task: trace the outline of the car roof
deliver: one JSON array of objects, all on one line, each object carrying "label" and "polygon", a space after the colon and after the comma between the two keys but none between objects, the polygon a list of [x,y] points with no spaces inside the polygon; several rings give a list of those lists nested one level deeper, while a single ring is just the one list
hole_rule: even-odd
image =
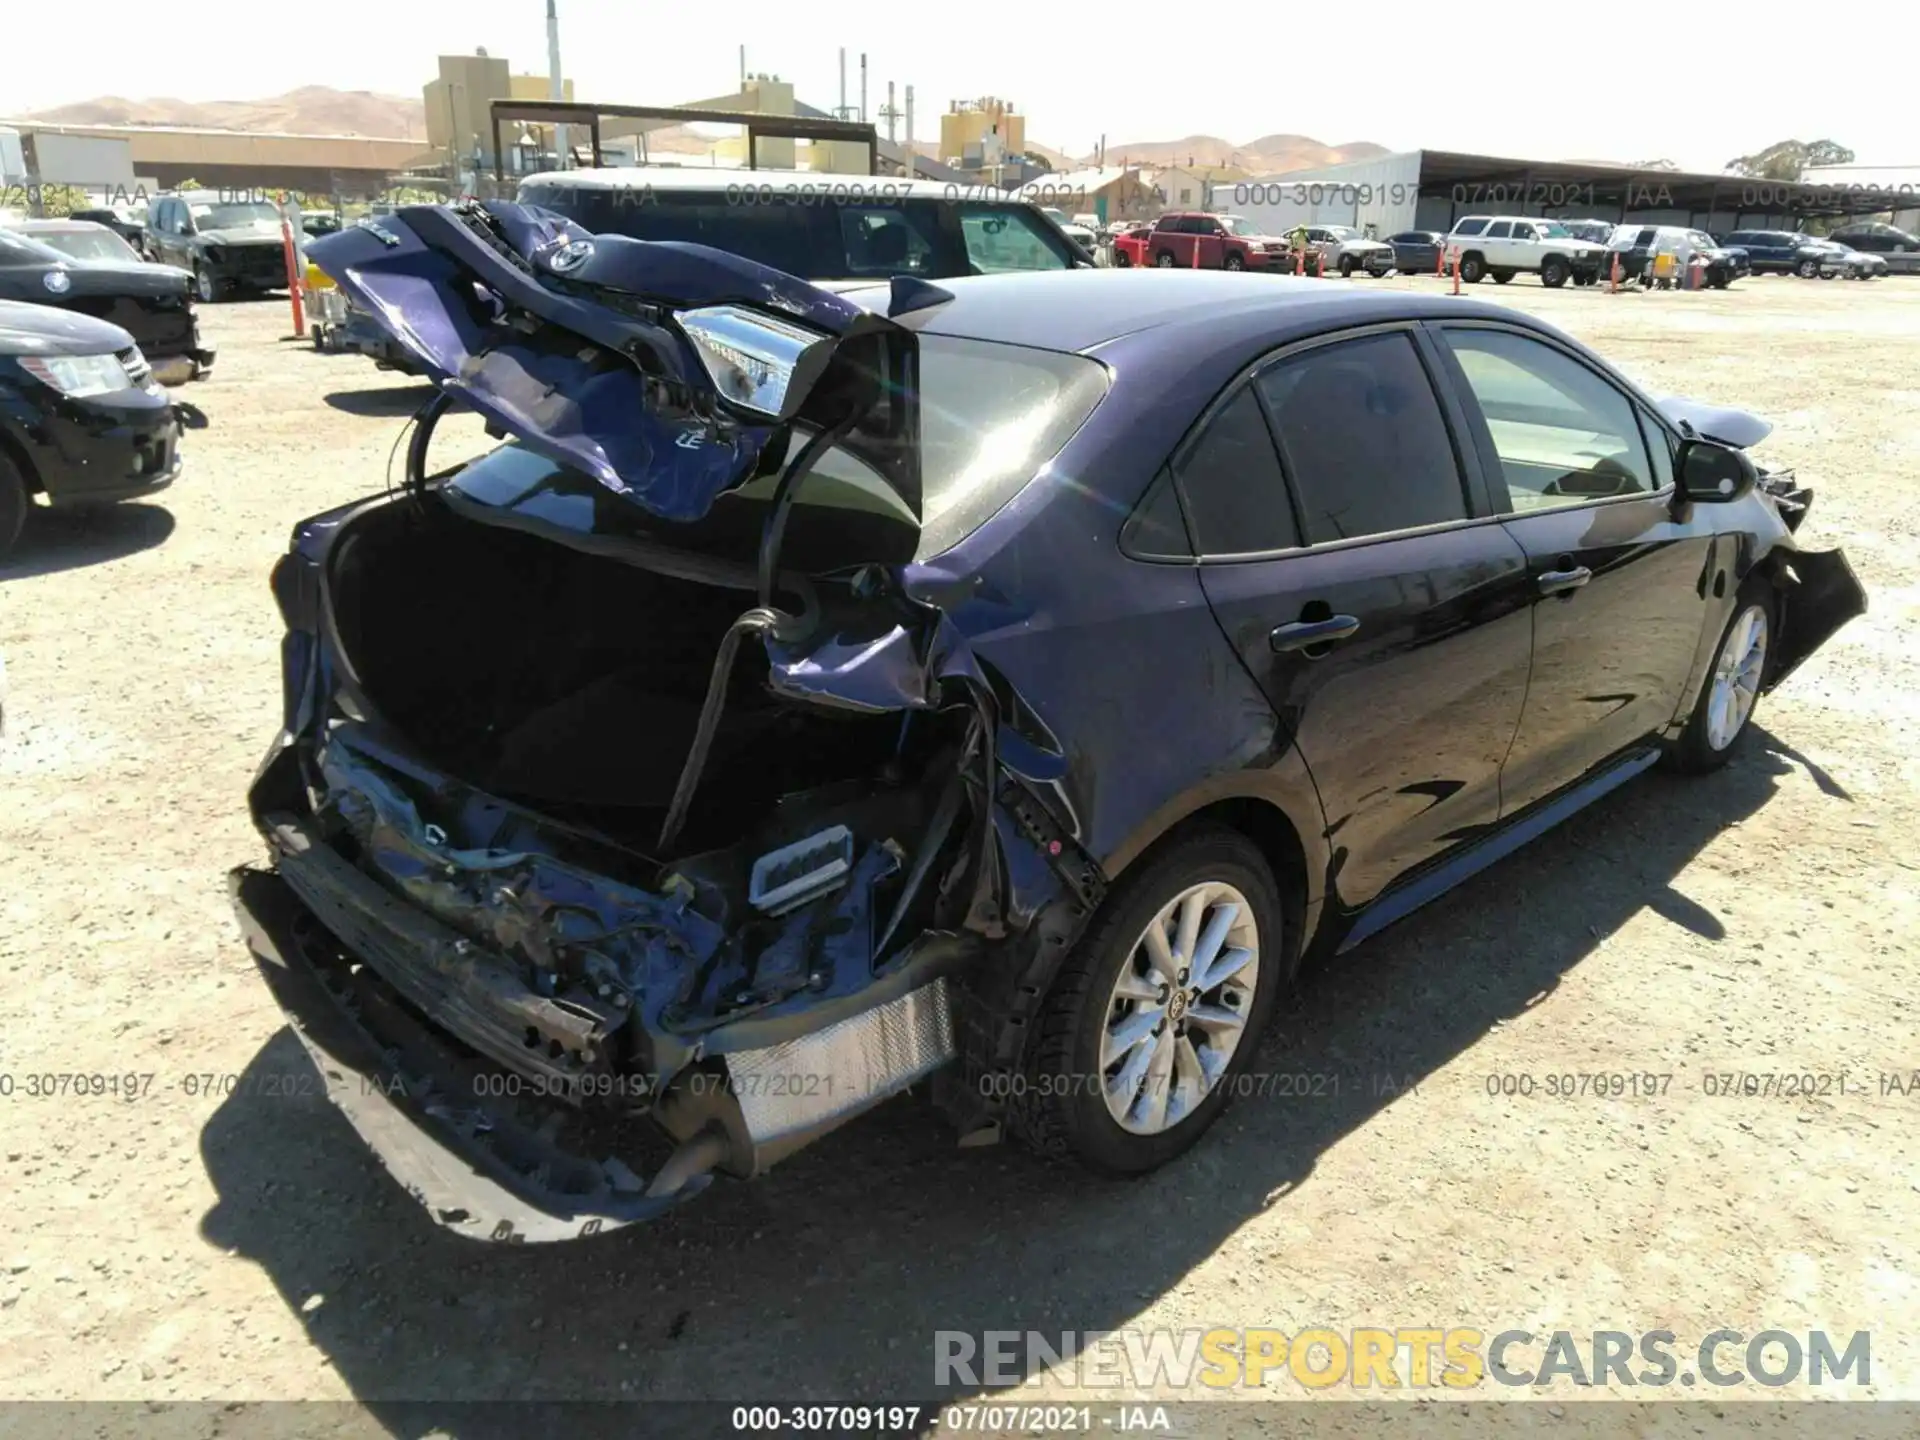
[{"label": "car roof", "polygon": [[13,228],[26,233],[59,233],[110,232],[106,226],[89,220],[69,218],[51,219],[28,219],[16,223]]},{"label": "car roof", "polygon": [[[899,316],[898,323],[915,330],[1066,352],[1086,352],[1126,335],[1178,325],[1204,329],[1230,320],[1268,319],[1275,334],[1292,329],[1306,331],[1393,320],[1470,313],[1516,318],[1508,308],[1447,298],[1445,302],[1416,292],[1363,290],[1318,280],[1226,271],[1130,268],[1016,272],[939,281],[952,300]],[[842,289],[843,297],[872,311],[885,313],[892,290],[884,283]]]},{"label": "car roof", "polygon": [[984,185],[961,185],[926,179],[801,170],[731,169],[712,167],[638,166],[586,168],[539,172],[519,177],[522,186],[537,184],[610,191],[645,187],[701,193],[737,192],[748,187],[773,187],[777,197],[790,189],[806,198],[820,198],[823,186],[832,193],[826,198],[873,199],[925,198],[1039,207],[1037,203]]}]

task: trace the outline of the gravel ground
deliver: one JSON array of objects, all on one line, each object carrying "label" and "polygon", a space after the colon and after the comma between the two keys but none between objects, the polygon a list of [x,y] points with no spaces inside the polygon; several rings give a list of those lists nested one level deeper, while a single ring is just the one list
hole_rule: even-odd
[{"label": "gravel ground", "polygon": [[[897,1102],[778,1168],[652,1226],[572,1246],[494,1250],[447,1238],[398,1190],[329,1105],[236,938],[224,872],[261,854],[242,795],[277,721],[279,624],[266,579],[297,517],[377,489],[418,387],[289,341],[283,302],[210,308],[218,375],[188,392],[212,423],[187,439],[189,471],[168,494],[91,517],[41,515],[0,577],[0,640],[11,684],[0,758],[0,1076],[9,1222],[0,1250],[0,1397],[50,1399],[357,1399],[374,1428],[403,1428],[404,1402],[502,1397],[912,1400],[931,1397],[934,1330],[1414,1326],[1676,1332],[1684,1346],[1715,1329],[1872,1332],[1872,1384],[1848,1395],[1920,1398],[1919,1099],[1884,1093],[1881,1077],[1915,1070],[1920,850],[1914,843],[1920,674],[1920,282],[1816,283],[1764,278],[1719,294],[1645,295],[1482,285],[1477,295],[1550,316],[1650,385],[1748,406],[1778,422],[1760,458],[1795,466],[1819,494],[1803,539],[1846,547],[1873,607],[1764,704],[1747,758],[1704,782],[1648,775],[1309,983],[1264,1047],[1261,1070],[1339,1076],[1337,1095],[1245,1099],[1190,1159],[1138,1184],[1109,1184],[1043,1166],[1014,1149],[959,1153],[911,1101]],[[1579,1072],[1671,1074],[1665,1094],[1611,1099],[1490,1096],[1488,1078]],[[1703,1075],[1721,1070],[1845,1075],[1849,1093],[1804,1099],[1708,1096]],[[29,1096],[31,1075],[151,1075],[138,1097]],[[483,443],[468,419],[443,428],[448,452]],[[1803,1395],[1803,1385],[1723,1392],[1734,1399]]]}]

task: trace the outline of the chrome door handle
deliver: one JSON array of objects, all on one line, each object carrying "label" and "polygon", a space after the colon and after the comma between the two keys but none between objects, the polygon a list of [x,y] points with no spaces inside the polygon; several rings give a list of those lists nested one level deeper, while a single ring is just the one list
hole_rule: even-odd
[{"label": "chrome door handle", "polygon": [[1543,572],[1538,578],[1538,588],[1543,595],[1563,594],[1585,585],[1592,577],[1592,571],[1586,567],[1576,567],[1569,569]]},{"label": "chrome door handle", "polygon": [[1270,632],[1271,649],[1277,653],[1289,652],[1344,640],[1357,632],[1361,622],[1355,616],[1335,615],[1321,620],[1295,622],[1279,626]]}]

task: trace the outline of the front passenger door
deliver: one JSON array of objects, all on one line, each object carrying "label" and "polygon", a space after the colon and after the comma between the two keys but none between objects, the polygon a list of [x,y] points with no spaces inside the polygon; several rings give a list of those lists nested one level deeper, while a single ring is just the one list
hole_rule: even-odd
[{"label": "front passenger door", "polygon": [[1543,338],[1489,322],[1446,322],[1438,327],[1452,360],[1496,505],[1510,513],[1504,527],[1526,553],[1533,587],[1533,664],[1524,713],[1501,779],[1504,815],[1525,808],[1661,729],[1674,717],[1709,617],[1711,590],[1706,582],[1715,534],[1707,519],[1673,519],[1673,448],[1665,428],[1608,376]]},{"label": "front passenger door", "polygon": [[1520,718],[1531,652],[1525,556],[1467,485],[1453,435],[1412,330],[1395,326],[1284,351],[1220,406],[1174,464],[1175,475],[1202,560],[1201,585],[1228,640],[1261,687],[1314,777],[1329,827],[1333,893],[1344,910],[1359,909],[1401,876],[1479,833],[1498,818],[1498,773]]}]

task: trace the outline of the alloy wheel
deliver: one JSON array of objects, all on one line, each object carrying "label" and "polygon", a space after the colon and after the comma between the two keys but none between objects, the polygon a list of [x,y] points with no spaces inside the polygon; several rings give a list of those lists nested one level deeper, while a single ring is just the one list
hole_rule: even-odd
[{"label": "alloy wheel", "polygon": [[1109,996],[1100,1053],[1103,1088],[1109,1114],[1123,1129],[1138,1135],[1155,1135],[1173,1129],[1194,1112],[1225,1073],[1245,1035],[1259,977],[1259,934],[1252,908],[1241,891],[1225,883],[1205,882],[1186,888],[1163,907],[1135,941]]},{"label": "alloy wheel", "polygon": [[1767,616],[1763,607],[1755,603],[1742,611],[1731,625],[1714,669],[1707,718],[1707,741],[1716,752],[1726,750],[1738,736],[1753,711],[1764,672],[1769,637]]}]

